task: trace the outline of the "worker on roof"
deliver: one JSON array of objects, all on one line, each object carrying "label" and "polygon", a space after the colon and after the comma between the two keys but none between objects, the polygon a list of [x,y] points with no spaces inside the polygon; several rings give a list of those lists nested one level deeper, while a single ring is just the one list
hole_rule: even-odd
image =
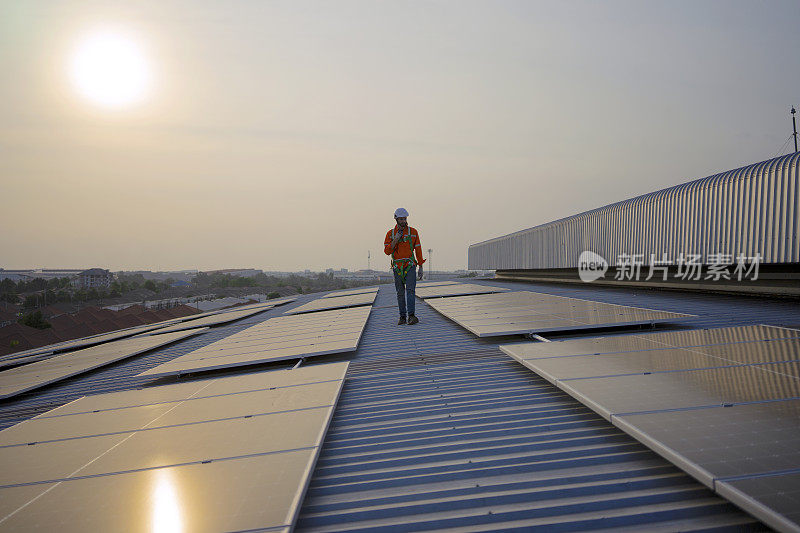
[{"label": "worker on roof", "polygon": [[394,212],[395,226],[386,233],[384,245],[384,252],[391,257],[391,265],[393,271],[400,315],[398,326],[407,323],[412,325],[420,322],[415,315],[415,295],[416,279],[423,279],[423,265],[422,249],[418,231],[407,224],[408,211],[403,208],[399,208]]}]

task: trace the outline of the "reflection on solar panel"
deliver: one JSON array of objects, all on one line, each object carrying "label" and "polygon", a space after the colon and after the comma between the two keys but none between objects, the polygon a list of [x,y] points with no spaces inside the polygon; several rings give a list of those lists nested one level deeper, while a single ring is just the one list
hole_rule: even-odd
[{"label": "reflection on solar panel", "polygon": [[291,316],[283,316],[270,319],[144,372],[139,376],[161,376],[220,369],[352,351],[356,350],[370,312],[371,307],[358,307]]},{"label": "reflection on solar panel", "polygon": [[346,296],[361,294],[372,293],[377,293],[379,289],[378,287],[363,287],[350,290],[340,291],[329,293],[321,298],[328,298]]},{"label": "reflection on solar panel", "polygon": [[136,337],[112,342],[58,355],[46,360],[7,370],[0,374],[0,398],[6,398],[56,382],[123,359],[128,358],[198,333],[203,330],[175,333],[149,337]]},{"label": "reflection on solar panel", "polygon": [[424,286],[416,288],[416,296],[424,299],[432,298],[470,295],[494,293],[507,291],[510,289],[483,285],[459,283],[455,284],[428,286]]},{"label": "reflection on solar panel", "polygon": [[794,495],[787,497],[782,493],[789,478],[774,474],[797,470],[800,460],[800,331],[766,326],[744,327],[648,334],[642,335],[503,346],[502,350],[590,407],[619,427],[687,471],[699,480],[776,528],[800,530],[796,504],[800,502],[796,485]]},{"label": "reflection on solar panel", "polygon": [[687,318],[691,315],[630,307],[524,291],[501,294],[490,294],[426,300],[430,306],[479,337],[548,332],[653,323]]},{"label": "reflection on solar panel", "polygon": [[254,309],[250,309],[238,310],[215,314],[194,320],[190,320],[150,332],[149,335],[155,335],[194,328],[207,327],[224,324],[238,320],[269,310],[273,306],[262,306]]},{"label": "reflection on solar panel", "polygon": [[[121,529],[140,530],[165,528],[169,530],[291,530],[347,371],[347,362],[317,366],[100,395],[72,402],[101,409],[97,412],[68,414],[55,410],[0,432],[0,460],[4,466],[0,474],[0,521],[6,530],[63,529],[102,531]],[[147,404],[153,399],[170,399],[169,403]]]},{"label": "reflection on solar panel", "polygon": [[317,299],[288,311],[284,312],[285,315],[290,315],[342,308],[368,305],[372,305],[376,297],[376,292],[367,293],[333,298],[323,298]]}]

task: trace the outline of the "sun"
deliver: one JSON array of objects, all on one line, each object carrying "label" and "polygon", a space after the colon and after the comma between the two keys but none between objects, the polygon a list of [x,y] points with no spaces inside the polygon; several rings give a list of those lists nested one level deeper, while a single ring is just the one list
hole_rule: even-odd
[{"label": "sun", "polygon": [[96,105],[108,108],[121,108],[144,100],[150,91],[152,80],[152,72],[142,46],[134,39],[122,32],[110,30],[99,30],[88,34],[79,42],[72,54],[69,71],[72,84],[79,94]]}]

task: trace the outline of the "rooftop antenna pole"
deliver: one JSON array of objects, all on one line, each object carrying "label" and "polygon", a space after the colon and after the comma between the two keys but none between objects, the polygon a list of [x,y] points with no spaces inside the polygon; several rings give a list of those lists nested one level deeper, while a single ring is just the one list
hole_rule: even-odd
[{"label": "rooftop antenna pole", "polygon": [[796,127],[796,122],[795,117],[796,111],[794,107],[795,106],[792,106],[791,111],[793,126],[793,133],[795,149],[795,152],[798,152],[798,135]]},{"label": "rooftop antenna pole", "polygon": [[428,280],[432,279],[432,271],[433,273],[432,266],[432,254],[433,250],[429,248],[427,251],[429,256],[428,260],[430,263],[430,267],[428,273]]}]

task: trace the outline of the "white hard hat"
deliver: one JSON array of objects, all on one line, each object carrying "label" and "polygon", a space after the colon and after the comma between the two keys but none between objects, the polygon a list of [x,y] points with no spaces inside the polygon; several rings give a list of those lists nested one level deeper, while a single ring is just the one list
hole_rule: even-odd
[{"label": "white hard hat", "polygon": [[406,217],[410,216],[409,215],[408,211],[404,208],[400,208],[396,209],[394,213],[394,218]]}]

